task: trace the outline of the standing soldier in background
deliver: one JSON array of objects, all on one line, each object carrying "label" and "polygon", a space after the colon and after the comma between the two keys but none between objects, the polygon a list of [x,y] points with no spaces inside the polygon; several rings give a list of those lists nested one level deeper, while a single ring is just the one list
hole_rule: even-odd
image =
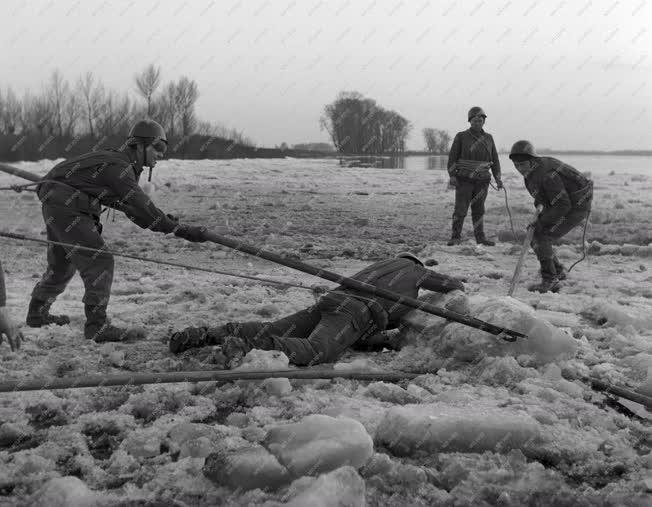
[{"label": "standing soldier in background", "polygon": [[455,188],[455,206],[452,219],[452,234],[447,246],[460,244],[463,225],[470,204],[471,207],[473,225],[476,242],[483,245],[494,246],[495,242],[488,240],[485,235],[483,219],[485,211],[484,206],[491,178],[490,169],[493,174],[498,189],[502,189],[501,172],[497,150],[492,135],[483,131],[486,115],[481,107],[474,106],[468,112],[469,129],[456,134],[449,155],[448,163],[449,185]]},{"label": "standing soldier in background", "polygon": [[[167,150],[167,139],[163,127],[153,120],[140,120],[133,126],[122,150],[104,150],[87,153],[67,160],[55,166],[44,178],[38,189],[48,240],[72,244],[102,250],[105,246],[101,233],[100,214],[102,205],[124,212],[128,218],[142,228],[157,232],[172,233],[189,241],[204,242],[203,228],[179,224],[176,218],[159,210],[137,184],[145,165],[151,171]],[[114,259],[110,253],[82,251],[49,244],[47,252],[48,269],[34,288],[26,321],[29,327],[39,327],[50,324],[64,325],[70,322],[69,317],[51,315],[48,310],[56,297],[63,292],[76,270],[80,273],[85,289],[84,298],[86,320],[84,332],[86,338],[100,342],[125,340],[129,331],[109,325],[106,313],[113,279]]]},{"label": "standing soldier in background", "polygon": [[535,222],[528,226],[535,228],[531,245],[540,262],[542,282],[529,287],[530,291],[546,292],[559,290],[559,281],[566,278],[566,271],[554,253],[552,242],[562,237],[589,217],[593,195],[593,182],[574,168],[554,158],[538,156],[532,144],[526,140],[520,140],[513,145],[509,156],[519,173],[523,175],[526,188],[535,200],[534,205],[544,207]]},{"label": "standing soldier in background", "polygon": [[4,273],[1,262],[0,265],[0,345],[2,342],[5,335],[12,351],[19,350],[21,341],[24,339],[22,333],[17,328],[10,317],[6,308],[6,295],[4,277]]}]

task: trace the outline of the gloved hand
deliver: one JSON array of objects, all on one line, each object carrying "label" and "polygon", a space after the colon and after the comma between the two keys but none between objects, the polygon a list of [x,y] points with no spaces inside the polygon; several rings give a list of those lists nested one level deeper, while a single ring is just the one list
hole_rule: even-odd
[{"label": "gloved hand", "polygon": [[448,189],[450,190],[456,188],[457,184],[457,178],[454,176],[450,176],[449,178]]},{"label": "gloved hand", "polygon": [[17,351],[20,347],[21,342],[24,341],[24,337],[12,321],[7,311],[6,307],[0,307],[0,345],[2,342],[5,335],[12,351]]},{"label": "gloved hand", "polygon": [[499,180],[496,180],[496,186],[497,190],[500,190],[504,188],[503,184],[501,179],[497,179]]},{"label": "gloved hand", "polygon": [[318,296],[330,291],[331,290],[328,286],[316,284],[309,287],[313,290],[313,294]]},{"label": "gloved hand", "polygon": [[204,227],[188,225],[189,224],[179,224],[174,232],[175,236],[185,239],[192,242],[205,242],[206,240],[204,235],[206,228]]}]

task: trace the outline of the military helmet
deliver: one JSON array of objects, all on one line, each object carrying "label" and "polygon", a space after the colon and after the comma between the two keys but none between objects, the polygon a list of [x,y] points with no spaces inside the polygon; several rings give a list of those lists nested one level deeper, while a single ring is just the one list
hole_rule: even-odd
[{"label": "military helmet", "polygon": [[509,158],[513,160],[516,158],[521,160],[534,157],[538,157],[538,154],[536,152],[532,143],[526,140],[519,140],[513,144],[510,153]]},{"label": "military helmet", "polygon": [[474,117],[478,115],[482,115],[485,119],[487,116],[483,109],[482,108],[478,106],[473,106],[468,112],[468,121],[469,121]]},{"label": "military helmet", "polygon": [[128,135],[129,141],[139,141],[143,140],[147,142],[151,142],[155,140],[160,140],[166,143],[168,143],[166,134],[164,128],[156,121],[149,119],[144,119],[136,122],[130,130]]},{"label": "military helmet", "polygon": [[406,251],[402,252],[401,252],[396,255],[396,258],[405,258],[409,259],[422,266],[424,266],[423,262],[415,255],[413,253]]}]

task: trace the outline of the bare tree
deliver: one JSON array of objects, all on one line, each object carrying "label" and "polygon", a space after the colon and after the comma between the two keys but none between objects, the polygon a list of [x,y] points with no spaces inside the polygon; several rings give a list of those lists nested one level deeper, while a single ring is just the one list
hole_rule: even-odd
[{"label": "bare tree", "polygon": [[22,103],[18,100],[11,87],[8,87],[4,101],[2,116],[2,121],[4,132],[7,134],[15,134],[20,125],[23,109]]},{"label": "bare tree", "polygon": [[105,137],[116,136],[126,137],[134,117],[134,105],[127,94],[120,96],[115,92],[110,91],[105,96],[103,103],[98,109],[98,115],[96,121],[96,128],[98,135]]},{"label": "bare tree", "polygon": [[439,130],[439,154],[447,154],[449,151],[449,147],[451,139],[451,135],[447,131],[443,130]]},{"label": "bare tree", "polygon": [[161,96],[158,102],[158,115],[161,124],[165,127],[168,137],[171,138],[175,135],[178,112],[177,107],[177,88],[174,82],[170,82],[165,87]]},{"label": "bare tree", "polygon": [[51,103],[46,95],[32,95],[26,91],[23,102],[23,126],[22,130],[25,132],[35,132],[41,137],[56,134],[56,129],[54,117],[54,113]]},{"label": "bare tree", "polygon": [[69,93],[69,86],[58,69],[57,69],[52,72],[50,80],[50,87],[47,91],[48,98],[53,115],[54,130],[53,134],[57,136],[62,136],[64,132],[64,110],[66,106],[67,97]]},{"label": "bare tree", "polygon": [[88,72],[78,80],[78,87],[84,99],[84,116],[88,125],[88,131],[91,137],[95,138],[96,131],[95,127],[95,123],[100,113],[100,109],[104,98],[104,88],[102,84],[98,82],[96,83],[92,72]]},{"label": "bare tree", "polygon": [[181,135],[185,137],[192,134],[197,125],[197,121],[194,108],[199,95],[198,88],[196,82],[182,75],[177,85],[176,101],[177,105],[177,109],[181,130]]},{"label": "bare tree", "polygon": [[433,153],[438,149],[438,137],[434,128],[424,128],[422,131],[423,136],[426,144],[426,148],[428,152]]},{"label": "bare tree", "polygon": [[135,79],[137,87],[137,91],[142,95],[146,102],[147,108],[147,116],[150,117],[153,115],[153,97],[161,82],[161,72],[160,67],[156,67],[151,63],[140,75],[136,75]]},{"label": "bare tree", "polygon": [[70,93],[65,102],[62,115],[63,136],[74,137],[77,124],[82,112],[82,105],[77,96]]},{"label": "bare tree", "polygon": [[424,128],[422,132],[425,140],[427,149],[430,153],[443,154],[447,154],[449,149],[449,145],[451,138],[450,134],[445,130],[430,128]]}]

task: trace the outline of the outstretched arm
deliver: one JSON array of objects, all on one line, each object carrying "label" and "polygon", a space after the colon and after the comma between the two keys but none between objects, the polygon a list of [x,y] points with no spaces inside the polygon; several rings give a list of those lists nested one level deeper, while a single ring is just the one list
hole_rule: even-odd
[{"label": "outstretched arm", "polygon": [[110,179],[110,184],[112,189],[119,198],[117,202],[111,206],[122,212],[139,227],[157,232],[169,233],[174,231],[178,224],[178,222],[161,211],[143,191],[138,184],[135,177],[131,165],[127,165],[120,171],[116,177]]},{"label": "outstretched arm", "polygon": [[438,273],[429,269],[421,268],[423,273],[418,285],[421,288],[438,292],[445,293],[455,290],[459,290],[464,291],[464,286],[461,281],[454,277]]}]

